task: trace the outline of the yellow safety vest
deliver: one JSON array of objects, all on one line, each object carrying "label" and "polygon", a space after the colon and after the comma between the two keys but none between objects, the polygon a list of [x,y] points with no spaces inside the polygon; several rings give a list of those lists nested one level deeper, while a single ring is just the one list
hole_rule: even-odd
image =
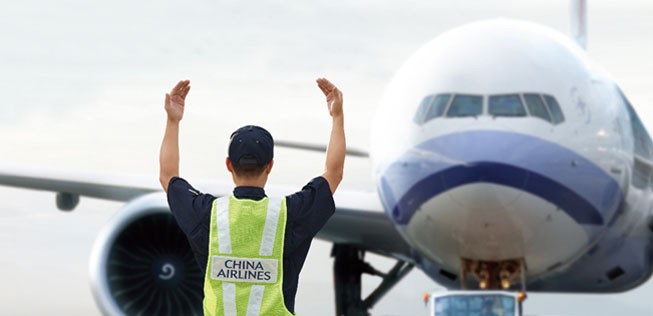
[{"label": "yellow safety vest", "polygon": [[292,315],[285,306],[282,288],[283,274],[283,251],[287,211],[285,199],[275,199],[265,198],[259,201],[237,198],[230,196],[215,199],[211,213],[211,219],[208,260],[204,283],[204,296],[203,306],[205,315],[245,316],[283,316]]}]

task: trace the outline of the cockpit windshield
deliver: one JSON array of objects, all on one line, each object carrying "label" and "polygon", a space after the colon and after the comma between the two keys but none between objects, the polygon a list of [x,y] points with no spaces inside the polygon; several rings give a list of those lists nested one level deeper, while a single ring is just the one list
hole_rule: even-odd
[{"label": "cockpit windshield", "polygon": [[478,116],[482,114],[483,108],[483,97],[479,95],[456,95],[453,100],[447,112],[447,117],[457,117],[474,116]]},{"label": "cockpit windshield", "polygon": [[520,96],[517,94],[508,94],[504,95],[493,95],[489,97],[489,114],[493,116],[526,116],[526,112],[522,103]]},{"label": "cockpit windshield", "polygon": [[483,115],[489,115],[495,118],[500,117],[536,117],[552,124],[557,125],[565,121],[564,115],[556,99],[550,95],[534,93],[520,93],[489,95],[490,96],[448,93],[436,94],[426,96],[421,102],[413,121],[419,125],[423,125],[431,120],[442,117],[450,118],[463,117],[477,117]]}]

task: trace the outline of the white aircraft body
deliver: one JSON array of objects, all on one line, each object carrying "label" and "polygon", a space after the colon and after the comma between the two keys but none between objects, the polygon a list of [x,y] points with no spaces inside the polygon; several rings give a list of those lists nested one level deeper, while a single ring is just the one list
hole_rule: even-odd
[{"label": "white aircraft body", "polygon": [[[414,266],[448,289],[526,289],[530,291],[599,293],[621,292],[637,287],[651,276],[653,144],[634,110],[613,80],[574,42],[556,31],[528,22],[501,19],[471,23],[440,35],[413,55],[398,72],[386,90],[375,121],[370,152],[378,194],[340,191],[336,196],[337,212],[317,237],[334,243],[336,306],[338,314],[363,315]],[[97,238],[91,261],[91,276],[94,295],[99,308],[106,314],[201,314],[202,278],[185,238],[170,215],[165,195],[154,181],[91,175],[78,177],[39,170],[10,168],[0,172],[0,184],[58,192],[57,204],[60,209],[72,210],[82,195],[127,202]],[[373,252],[397,259],[397,264],[368,298],[361,298],[361,273],[380,274],[363,262],[364,252]],[[218,196],[231,194],[232,184],[227,181],[202,183]],[[289,188],[269,186],[268,195],[288,194]]]},{"label": "white aircraft body", "polygon": [[405,63],[388,88],[373,135],[372,154],[378,190],[388,216],[418,255],[423,269],[442,284],[452,287],[462,258],[486,261],[499,261],[521,258],[526,260],[528,288],[550,291],[615,292],[632,288],[649,278],[651,269],[649,220],[651,215],[650,177],[652,148],[650,139],[633,109],[614,82],[588,58],[582,49],[562,35],[532,23],[506,20],[473,23],[446,33],[429,43]]}]

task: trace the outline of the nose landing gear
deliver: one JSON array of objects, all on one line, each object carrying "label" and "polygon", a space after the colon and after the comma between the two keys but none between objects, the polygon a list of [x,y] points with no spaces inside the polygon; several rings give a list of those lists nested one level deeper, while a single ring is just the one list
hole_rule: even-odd
[{"label": "nose landing gear", "polygon": [[525,262],[523,258],[505,260],[501,261],[485,261],[461,258],[461,288],[466,289],[468,284],[467,281],[467,275],[470,274],[478,284],[478,288],[492,290],[506,290],[510,289],[516,284],[521,284],[521,290],[525,291],[525,286],[526,282],[525,277]]}]

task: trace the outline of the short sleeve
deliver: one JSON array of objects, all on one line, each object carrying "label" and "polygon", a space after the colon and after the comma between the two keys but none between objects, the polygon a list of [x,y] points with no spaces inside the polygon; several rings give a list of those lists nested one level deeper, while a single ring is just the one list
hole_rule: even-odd
[{"label": "short sleeve", "polygon": [[325,224],[335,211],[335,205],[330,188],[326,179],[320,176],[313,179],[308,183],[299,191],[287,197],[287,211],[288,213],[287,226],[290,230],[286,235],[287,241],[291,251],[297,246],[313,238]]},{"label": "short sleeve", "polygon": [[184,178],[174,177],[169,182],[167,197],[170,208],[178,224],[187,236],[191,236],[196,231],[198,227],[210,214],[211,206],[215,197],[209,194],[204,194],[192,187]]}]

